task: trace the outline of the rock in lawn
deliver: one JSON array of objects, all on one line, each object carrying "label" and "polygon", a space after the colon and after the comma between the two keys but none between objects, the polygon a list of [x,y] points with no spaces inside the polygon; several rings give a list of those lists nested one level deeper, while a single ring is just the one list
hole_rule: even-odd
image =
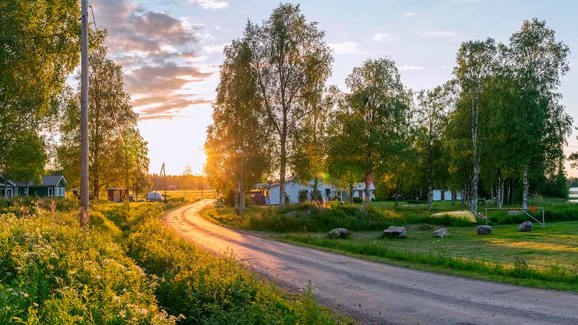
[{"label": "rock in lawn", "polygon": [[440,229],[436,229],[433,233],[433,237],[444,238],[448,237],[449,235],[448,229],[446,228],[438,228]]},{"label": "rock in lawn", "polygon": [[348,229],[344,228],[336,228],[327,233],[327,237],[329,237],[331,239],[342,239],[350,237],[351,233]]},{"label": "rock in lawn", "polygon": [[531,221],[525,221],[519,225],[518,230],[521,232],[528,232],[533,230],[533,225]]},{"label": "rock in lawn", "polygon": [[487,225],[479,225],[481,226],[477,226],[476,229],[478,235],[484,235],[491,234],[492,232],[492,227]]},{"label": "rock in lawn", "polygon": [[406,235],[406,229],[405,227],[391,226],[389,227],[383,231],[383,236],[385,237],[400,238],[404,238]]}]

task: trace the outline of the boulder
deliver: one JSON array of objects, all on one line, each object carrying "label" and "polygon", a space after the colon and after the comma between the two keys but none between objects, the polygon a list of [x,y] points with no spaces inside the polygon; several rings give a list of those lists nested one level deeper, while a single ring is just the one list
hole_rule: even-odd
[{"label": "boulder", "polygon": [[391,226],[389,227],[383,231],[383,236],[386,237],[398,238],[402,238],[406,237],[406,229],[405,227]]},{"label": "boulder", "polygon": [[531,221],[525,221],[519,225],[518,230],[521,232],[528,232],[533,230],[533,225]]},{"label": "boulder", "polygon": [[481,225],[476,227],[476,231],[478,235],[484,235],[491,234],[493,229],[491,226],[485,225]]},{"label": "boulder", "polygon": [[344,228],[335,228],[327,233],[327,237],[331,239],[343,239],[347,238],[351,236],[351,232],[348,229]]},{"label": "boulder", "polygon": [[449,233],[447,228],[438,228],[440,229],[436,229],[433,233],[433,237],[441,238],[445,238],[449,236]]}]

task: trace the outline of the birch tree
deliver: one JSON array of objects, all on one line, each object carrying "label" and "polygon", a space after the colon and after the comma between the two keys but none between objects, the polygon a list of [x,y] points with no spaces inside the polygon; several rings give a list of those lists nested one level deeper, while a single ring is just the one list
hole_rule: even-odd
[{"label": "birch tree", "polygon": [[349,90],[344,103],[337,114],[334,122],[340,132],[333,139],[334,143],[341,146],[347,146],[350,154],[348,158],[349,164],[357,165],[362,171],[362,178],[365,184],[365,202],[370,201],[370,187],[377,169],[385,165],[386,161],[399,153],[396,149],[408,125],[408,115],[410,104],[409,92],[404,88],[394,61],[385,58],[365,61],[361,67],[355,67],[346,80]]},{"label": "birch tree", "polygon": [[251,51],[251,60],[250,65],[251,73],[256,81],[258,94],[262,101],[262,110],[273,130],[276,142],[275,146],[278,153],[279,178],[280,186],[280,202],[283,206],[285,202],[285,185],[288,162],[288,158],[293,152],[293,135],[299,131],[301,120],[316,108],[308,104],[313,97],[319,97],[324,84],[330,73],[330,66],[332,59],[330,49],[324,41],[324,32],[318,30],[316,23],[307,22],[298,5],[283,4],[274,10],[270,18],[260,26],[249,22],[245,30],[244,40],[248,45]]},{"label": "birch tree", "polygon": [[427,183],[428,195],[428,210],[432,209],[434,178],[434,171],[438,178],[443,174],[443,169],[447,170],[447,166],[439,166],[442,161],[442,146],[443,132],[448,121],[448,115],[451,108],[450,97],[448,93],[448,89],[443,87],[437,87],[429,91],[421,91],[418,95],[419,108],[417,116],[418,122],[418,153],[421,157],[424,163],[422,167],[425,171]]},{"label": "birch tree", "polygon": [[516,114],[511,115],[516,119],[516,131],[520,136],[516,145],[520,152],[520,158],[522,162],[522,207],[527,209],[530,186],[530,168],[547,158],[554,158],[554,165],[557,157],[561,156],[561,148],[565,142],[565,135],[570,132],[571,120],[558,102],[559,95],[557,91],[561,78],[569,69],[568,60],[569,48],[563,43],[556,40],[554,31],[546,26],[545,21],[534,19],[522,24],[521,29],[511,36],[509,46],[505,52],[509,73],[514,76],[519,91],[519,100]]},{"label": "birch tree", "polygon": [[497,49],[493,39],[488,39],[485,41],[470,41],[462,43],[457,56],[457,65],[454,70],[454,74],[461,88],[462,94],[462,100],[469,102],[470,110],[470,126],[472,150],[472,170],[470,188],[470,210],[475,213],[478,208],[478,191],[480,172],[480,162],[479,149],[478,128],[481,96],[488,78],[492,75],[496,61]]}]

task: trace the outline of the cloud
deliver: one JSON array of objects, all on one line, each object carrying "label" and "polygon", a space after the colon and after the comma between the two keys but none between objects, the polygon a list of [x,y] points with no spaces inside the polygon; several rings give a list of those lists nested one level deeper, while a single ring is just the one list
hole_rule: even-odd
[{"label": "cloud", "polygon": [[451,38],[456,36],[456,32],[446,31],[415,31],[414,34],[422,38]]},{"label": "cloud", "polygon": [[[110,57],[123,67],[124,73],[125,88],[132,98],[138,98],[132,102],[134,108],[139,114],[140,119],[166,118],[166,116],[177,116],[182,109],[192,105],[209,102],[209,99],[198,99],[186,85],[203,81],[210,77],[214,72],[206,72],[196,65],[207,58],[199,55],[202,36],[206,27],[200,24],[194,24],[185,18],[179,19],[166,13],[147,10],[139,6],[135,0],[100,0],[95,2],[96,26],[100,29],[108,29],[108,36],[106,42]],[[208,9],[220,9],[229,4],[225,1],[195,0],[202,7]]]},{"label": "cloud", "polygon": [[335,54],[340,55],[363,55],[368,53],[359,49],[359,44],[358,42],[350,41],[344,41],[342,42],[336,43],[332,43],[328,44],[334,51]]},{"label": "cloud", "polygon": [[411,17],[418,16],[418,14],[414,12],[407,12],[403,15],[406,17]]},{"label": "cloud", "polygon": [[408,71],[420,71],[425,70],[425,68],[421,66],[409,65],[403,65],[398,67],[399,70]]},{"label": "cloud", "polygon": [[203,51],[210,54],[213,53],[222,53],[224,48],[227,44],[225,43],[221,44],[211,45],[206,45],[202,47]]},{"label": "cloud", "polygon": [[203,8],[203,9],[210,10],[216,10],[225,8],[229,6],[227,1],[221,0],[193,0],[193,2],[197,4]]},{"label": "cloud", "polygon": [[389,42],[394,40],[392,34],[388,33],[375,33],[373,36],[373,40],[377,42]]}]

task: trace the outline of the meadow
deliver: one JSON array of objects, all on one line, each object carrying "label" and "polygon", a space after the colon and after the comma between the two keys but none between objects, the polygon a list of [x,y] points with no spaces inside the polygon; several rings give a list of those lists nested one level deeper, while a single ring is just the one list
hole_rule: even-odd
[{"label": "meadow", "polygon": [[179,206],[183,202],[155,203],[117,203],[99,202],[91,207],[91,230],[85,231],[78,227],[76,202],[56,202],[45,200],[31,200],[27,202],[2,202],[0,216],[0,324],[69,324],[73,323],[94,324],[272,324],[349,323],[348,319],[343,318],[318,305],[307,287],[302,294],[290,294],[261,279],[234,260],[233,256],[221,257],[211,254],[173,234],[163,223],[160,217],[166,210]]},{"label": "meadow", "polygon": [[[207,208],[202,213],[205,217],[216,222],[243,229],[262,231],[275,239],[328,250],[372,260],[414,268],[536,287],[578,291],[578,205],[555,200],[538,199],[531,203],[545,208],[546,228],[534,223],[534,231],[525,233],[519,232],[517,228],[519,223],[529,219],[524,214],[510,214],[505,210],[489,212],[488,221],[494,228],[492,235],[482,236],[476,234],[475,227],[486,222],[482,218],[475,223],[449,216],[431,217],[432,213],[457,210],[463,207],[449,203],[435,203],[433,211],[427,211],[426,205],[401,202],[396,208],[393,202],[373,202],[370,206],[334,204],[326,208],[320,208],[312,204],[303,204],[281,208],[275,207],[249,207],[244,218],[240,218],[232,208]],[[382,231],[390,225],[407,226],[407,238],[401,239],[382,238]],[[327,231],[338,227],[344,227],[352,231],[352,238],[335,241],[326,237]],[[432,231],[441,227],[449,228],[449,238],[433,238]],[[534,213],[541,218],[541,211]]]}]

